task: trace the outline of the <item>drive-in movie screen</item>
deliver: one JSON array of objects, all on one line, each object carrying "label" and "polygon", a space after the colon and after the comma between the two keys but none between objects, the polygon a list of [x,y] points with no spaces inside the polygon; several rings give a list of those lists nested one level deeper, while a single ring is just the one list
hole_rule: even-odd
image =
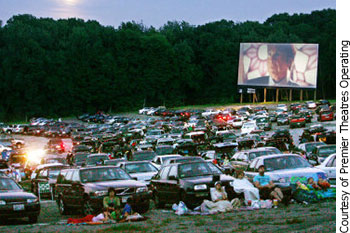
[{"label": "drive-in movie screen", "polygon": [[290,44],[268,43],[241,43],[240,46],[239,71],[238,78],[238,85],[269,87],[307,88],[316,88],[317,84],[318,49],[318,44]]}]

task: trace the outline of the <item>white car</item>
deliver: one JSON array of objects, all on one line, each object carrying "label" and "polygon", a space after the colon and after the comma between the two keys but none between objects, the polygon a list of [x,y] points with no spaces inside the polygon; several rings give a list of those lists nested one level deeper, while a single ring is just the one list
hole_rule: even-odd
[{"label": "white car", "polygon": [[322,170],[327,174],[329,181],[331,185],[335,185],[336,183],[336,154],[332,154],[330,155],[319,165],[315,167],[318,168]]},{"label": "white car", "polygon": [[315,109],[317,106],[315,102],[313,101],[306,101],[307,108],[310,109]]},{"label": "white car", "polygon": [[288,108],[286,104],[278,104],[276,108],[276,109],[280,109],[284,111],[288,111]]},{"label": "white car", "polygon": [[240,128],[242,127],[244,118],[242,117],[236,117],[231,120],[228,120],[227,123],[231,125],[232,125],[233,128]]},{"label": "white car", "polygon": [[147,107],[145,107],[141,109],[140,108],[139,113],[140,115],[145,114],[153,108]]},{"label": "white car", "polygon": [[206,111],[202,113],[202,117],[209,117],[209,116],[218,114],[221,112],[218,110],[213,109],[210,109],[206,110]]},{"label": "white car", "polygon": [[165,161],[169,159],[181,157],[183,157],[183,156],[176,154],[172,154],[170,155],[166,155],[158,156],[154,157],[154,158],[151,163],[157,168],[160,169]]},{"label": "white car", "polygon": [[123,162],[119,162],[116,166],[121,168],[125,170],[131,177],[147,185],[149,185],[151,180],[153,176],[157,174],[159,169],[157,168],[149,162],[145,161],[124,161]]},{"label": "white car", "polygon": [[256,130],[258,130],[258,128],[255,121],[249,121],[251,122],[247,122],[243,124],[241,130],[241,134],[248,134],[253,131]]}]

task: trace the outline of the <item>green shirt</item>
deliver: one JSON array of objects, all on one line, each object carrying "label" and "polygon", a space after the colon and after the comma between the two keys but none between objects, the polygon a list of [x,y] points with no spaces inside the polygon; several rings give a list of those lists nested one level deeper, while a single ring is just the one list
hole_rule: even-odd
[{"label": "green shirt", "polygon": [[114,208],[116,208],[120,207],[120,199],[117,197],[112,198],[112,199],[108,196],[106,198],[105,196],[103,200],[103,204],[104,208],[106,208],[110,207],[111,202],[112,203],[114,204]]}]

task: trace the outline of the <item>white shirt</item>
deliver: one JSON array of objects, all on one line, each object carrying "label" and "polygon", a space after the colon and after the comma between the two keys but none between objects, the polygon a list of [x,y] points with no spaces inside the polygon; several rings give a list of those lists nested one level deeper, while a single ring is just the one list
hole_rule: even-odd
[{"label": "white shirt", "polygon": [[100,222],[105,218],[103,213],[102,213],[98,215],[94,217],[93,216],[92,222]]}]

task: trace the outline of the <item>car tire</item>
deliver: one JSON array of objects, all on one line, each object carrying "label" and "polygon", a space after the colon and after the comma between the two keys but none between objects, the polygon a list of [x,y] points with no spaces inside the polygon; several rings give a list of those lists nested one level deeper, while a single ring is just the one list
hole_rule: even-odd
[{"label": "car tire", "polygon": [[11,130],[7,130],[6,133],[8,134],[12,134],[12,131]]},{"label": "car tire", "polygon": [[83,202],[83,207],[82,209],[84,216],[91,215],[93,215],[95,211],[94,210],[91,204],[91,201],[89,199],[85,199],[84,204]]},{"label": "car tire", "polygon": [[32,216],[30,216],[28,217],[29,221],[30,224],[34,224],[37,223],[38,219],[38,216],[36,215]]},{"label": "car tire", "polygon": [[164,203],[160,201],[158,192],[155,192],[154,195],[154,200],[156,208],[164,208],[165,204]]},{"label": "car tire", "polygon": [[58,205],[59,213],[62,215],[66,215],[68,213],[68,209],[64,202],[62,197],[59,197],[58,200]]}]

